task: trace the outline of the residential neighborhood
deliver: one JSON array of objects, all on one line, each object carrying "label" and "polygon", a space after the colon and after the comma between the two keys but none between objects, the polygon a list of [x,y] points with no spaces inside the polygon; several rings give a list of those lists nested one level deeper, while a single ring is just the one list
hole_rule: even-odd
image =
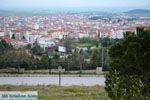
[{"label": "residential neighborhood", "polygon": [[150,0],[0,0],[0,100],[150,100]]},{"label": "residential neighborhood", "polygon": [[54,14],[56,15],[42,16],[31,16],[24,17],[20,16],[16,16],[0,17],[0,38],[2,38],[11,43],[15,46],[18,47],[26,45],[30,43],[31,44],[37,41],[40,46],[44,48],[47,47],[51,47],[55,46],[56,42],[55,40],[59,40],[64,39],[68,37],[76,39],[83,38],[102,38],[107,37],[115,39],[119,39],[123,38],[123,33],[127,31],[131,31],[134,32],[136,31],[136,27],[141,26],[150,26],[150,18],[141,18],[135,19],[129,16],[125,15],[119,15],[121,16],[113,15],[111,18],[103,17],[97,20],[93,20],[89,18],[96,16],[94,14],[89,16],[80,14]]}]

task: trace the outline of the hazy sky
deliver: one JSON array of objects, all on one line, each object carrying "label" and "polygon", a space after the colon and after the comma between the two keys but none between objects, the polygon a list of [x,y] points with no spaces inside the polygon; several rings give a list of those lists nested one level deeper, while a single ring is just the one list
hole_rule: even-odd
[{"label": "hazy sky", "polygon": [[9,8],[13,7],[17,8],[18,7],[29,8],[34,7],[32,8],[49,7],[143,7],[147,6],[145,7],[150,7],[150,0],[0,0],[0,7],[5,8]]}]

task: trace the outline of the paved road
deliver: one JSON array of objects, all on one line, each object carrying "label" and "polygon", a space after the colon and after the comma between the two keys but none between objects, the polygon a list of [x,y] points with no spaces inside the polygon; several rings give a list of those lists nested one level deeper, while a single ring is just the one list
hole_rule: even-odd
[{"label": "paved road", "polygon": [[[58,82],[59,78],[58,76],[50,76],[48,77],[0,77],[0,85],[58,85],[59,81]],[[62,86],[80,85],[89,86],[98,85],[102,85],[102,86],[106,85],[104,83],[105,79],[104,76],[93,76],[89,77],[91,76],[86,77],[88,76],[84,77],[86,76],[80,77],[75,76],[73,77],[68,76],[65,76],[61,77],[61,82]]]}]

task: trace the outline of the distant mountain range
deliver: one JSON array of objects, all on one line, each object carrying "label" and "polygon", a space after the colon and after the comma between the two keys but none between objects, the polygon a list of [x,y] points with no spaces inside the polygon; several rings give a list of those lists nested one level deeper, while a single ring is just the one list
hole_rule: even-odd
[{"label": "distant mountain range", "polygon": [[150,14],[150,10],[142,9],[133,9],[135,10],[131,10],[124,13],[131,14]]}]

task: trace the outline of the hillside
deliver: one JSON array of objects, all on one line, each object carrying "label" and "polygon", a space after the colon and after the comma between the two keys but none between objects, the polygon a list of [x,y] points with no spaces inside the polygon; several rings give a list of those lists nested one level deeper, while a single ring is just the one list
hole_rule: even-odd
[{"label": "hillside", "polygon": [[124,13],[131,14],[150,14],[150,10],[142,9],[133,9],[135,10],[131,10]]}]

